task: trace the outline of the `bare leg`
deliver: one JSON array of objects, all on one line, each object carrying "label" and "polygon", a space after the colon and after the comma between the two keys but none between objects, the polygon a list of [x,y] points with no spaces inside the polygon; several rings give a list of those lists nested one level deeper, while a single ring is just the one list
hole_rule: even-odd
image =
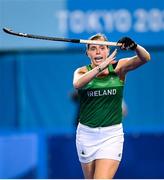
[{"label": "bare leg", "polygon": [[85,179],[93,179],[95,170],[95,161],[91,161],[93,162],[85,163],[81,163],[82,168],[84,176],[85,176]]},{"label": "bare leg", "polygon": [[120,162],[116,160],[108,159],[99,159],[95,160],[95,170],[94,177],[92,178],[97,179],[112,179],[114,176],[118,168]]}]

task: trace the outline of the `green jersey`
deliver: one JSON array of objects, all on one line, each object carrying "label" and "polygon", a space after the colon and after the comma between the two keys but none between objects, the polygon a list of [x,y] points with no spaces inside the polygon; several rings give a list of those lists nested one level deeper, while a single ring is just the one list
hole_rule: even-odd
[{"label": "green jersey", "polygon": [[[104,127],[113,125],[121,123],[122,119],[122,105],[123,91],[124,83],[123,81],[119,79],[118,75],[115,73],[112,65],[109,65],[108,68],[110,74],[104,77],[96,77],[91,81],[85,85],[85,86],[78,90],[78,92],[80,103],[80,110],[79,119],[80,123],[81,123],[90,127]],[[92,69],[91,65],[89,65],[85,67],[87,67],[88,71]]]}]

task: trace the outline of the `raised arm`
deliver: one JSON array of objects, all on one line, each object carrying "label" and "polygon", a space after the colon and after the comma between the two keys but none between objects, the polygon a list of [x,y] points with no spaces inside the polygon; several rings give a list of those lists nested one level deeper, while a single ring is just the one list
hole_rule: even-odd
[{"label": "raised arm", "polygon": [[126,50],[130,49],[135,51],[136,55],[132,57],[123,59],[120,60],[115,70],[115,71],[121,78],[125,78],[124,77],[126,73],[139,67],[144,64],[150,60],[150,55],[146,49],[141,46],[137,44],[132,40],[131,39],[126,37],[127,38],[123,38],[123,40],[117,41],[123,43],[123,47],[122,45],[121,49]]},{"label": "raised arm", "polygon": [[94,67],[91,71],[88,71],[86,67],[78,68],[74,73],[73,84],[76,89],[78,89],[82,87],[88,83],[95,77],[99,74],[105,69],[106,69],[109,64],[112,64],[116,62],[115,60],[115,56],[117,52],[117,48],[109,57],[98,66]]}]

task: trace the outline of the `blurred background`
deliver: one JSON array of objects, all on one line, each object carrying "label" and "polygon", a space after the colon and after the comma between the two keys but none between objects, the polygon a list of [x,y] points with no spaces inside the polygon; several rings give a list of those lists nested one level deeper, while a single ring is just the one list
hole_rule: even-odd
[{"label": "blurred background", "polygon": [[[164,83],[162,75],[164,64],[164,4],[159,0],[152,0],[145,2],[142,0],[135,1],[127,0],[100,0],[89,1],[82,0],[0,0],[0,178],[69,178],[83,178],[82,171],[76,154],[75,139],[76,117],[78,110],[78,102],[76,102],[72,95],[74,91],[72,84],[73,72],[78,67],[90,63],[85,53],[85,45],[58,42],[54,42],[16,37],[6,34],[2,30],[3,27],[7,27],[19,32],[51,36],[86,39],[92,35],[99,32],[106,34],[111,41],[117,41],[124,36],[129,36],[137,42],[145,47],[151,54],[151,62],[140,68],[128,74],[124,94],[128,112],[123,121],[125,133],[125,142],[123,159],[115,178],[164,178],[164,158],[163,154],[164,150]],[[118,58],[134,55],[132,52],[123,52],[119,51]]]}]

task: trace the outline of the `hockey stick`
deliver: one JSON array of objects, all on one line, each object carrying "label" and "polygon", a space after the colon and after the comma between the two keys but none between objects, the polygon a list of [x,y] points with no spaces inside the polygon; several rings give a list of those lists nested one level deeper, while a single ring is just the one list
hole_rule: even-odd
[{"label": "hockey stick", "polygon": [[53,41],[57,41],[68,42],[73,43],[88,44],[102,45],[115,46],[120,46],[123,44],[115,42],[103,41],[92,40],[76,39],[63,38],[57,37],[52,37],[46,36],[36,35],[24,33],[20,33],[12,31],[12,30],[7,28],[3,28],[3,31],[6,33],[17,36],[36,39],[46,40]]}]

